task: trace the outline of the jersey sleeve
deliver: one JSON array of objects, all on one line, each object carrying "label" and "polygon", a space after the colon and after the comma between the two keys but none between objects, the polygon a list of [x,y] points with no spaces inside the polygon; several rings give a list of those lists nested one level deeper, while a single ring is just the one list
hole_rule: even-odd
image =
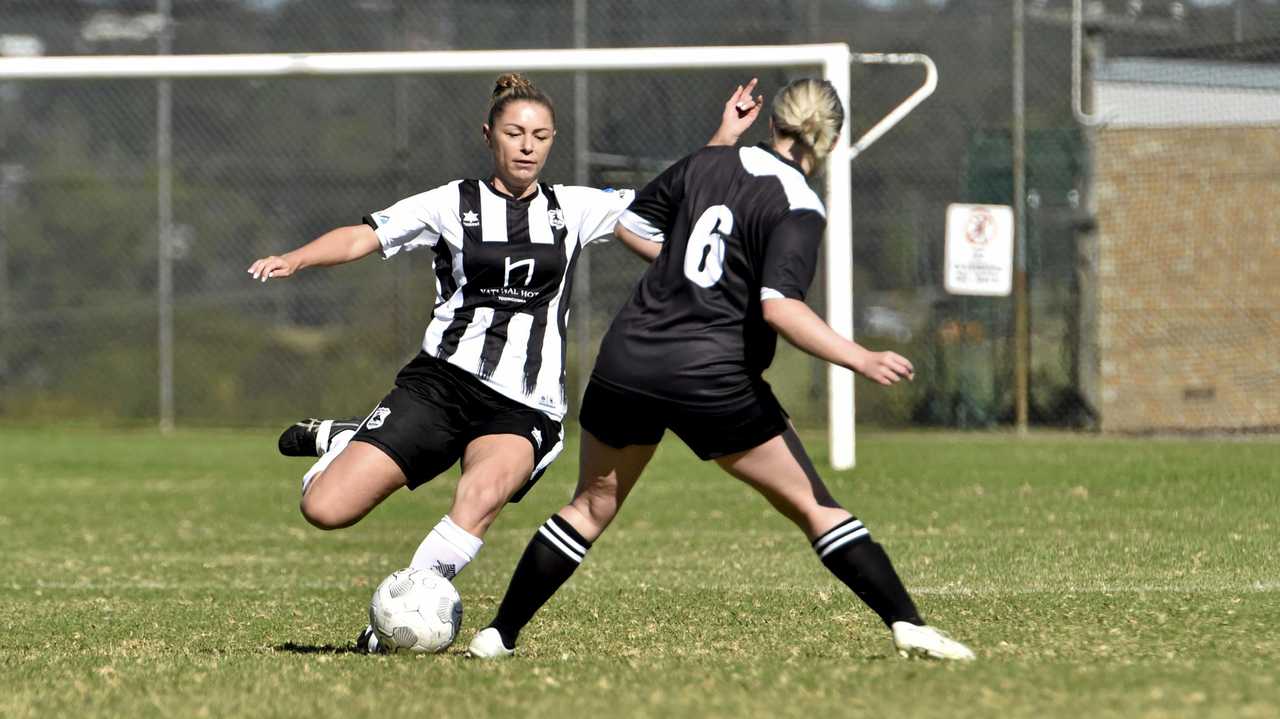
[{"label": "jersey sleeve", "polygon": [[663,242],[666,228],[670,226],[684,196],[684,183],[686,172],[691,156],[687,156],[674,164],[645,186],[637,195],[635,200],[619,220],[620,224],[628,230],[644,239],[656,242]]},{"label": "jersey sleeve", "polygon": [[442,219],[447,212],[457,210],[457,183],[451,183],[401,200],[384,210],[366,215],[362,220],[373,229],[381,245],[381,255],[387,259],[402,251],[408,252],[421,247],[434,247],[440,238]]},{"label": "jersey sleeve", "polygon": [[767,243],[761,285],[761,300],[784,298],[804,300],[816,271],[819,250],[825,227],[825,218],[813,209],[789,212],[774,228],[770,234]]},{"label": "jersey sleeve", "polygon": [[564,209],[578,208],[577,241],[583,246],[595,241],[610,238],[620,216],[632,202],[636,193],[629,189],[600,189],[578,186],[557,186],[557,193]]}]

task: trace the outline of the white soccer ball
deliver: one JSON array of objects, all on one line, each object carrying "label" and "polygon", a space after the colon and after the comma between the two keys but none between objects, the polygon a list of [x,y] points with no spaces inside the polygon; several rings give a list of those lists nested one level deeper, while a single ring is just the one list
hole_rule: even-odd
[{"label": "white soccer ball", "polygon": [[369,608],[370,623],[380,642],[392,652],[408,652],[433,653],[443,651],[454,641],[461,625],[463,610],[459,594],[449,580],[431,571],[408,568],[393,573],[383,580],[374,593]]}]

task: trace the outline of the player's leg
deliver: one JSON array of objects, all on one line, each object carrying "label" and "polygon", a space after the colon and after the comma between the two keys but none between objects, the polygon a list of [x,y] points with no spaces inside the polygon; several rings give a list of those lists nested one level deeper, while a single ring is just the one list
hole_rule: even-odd
[{"label": "player's leg", "polygon": [[483,535],[515,492],[528,481],[534,469],[534,453],[529,441],[521,436],[509,434],[479,436],[466,445],[462,462],[463,467],[449,511],[426,536],[414,553],[409,567],[433,571],[452,581],[476,557],[483,546]]},{"label": "player's leg", "polygon": [[[430,571],[452,580],[473,560],[483,546],[482,535],[487,523],[480,528],[468,519],[477,515],[495,517],[497,512],[491,508],[478,508],[478,499],[490,497],[490,493],[471,491],[476,486],[518,486],[527,479],[531,462],[526,458],[528,442],[519,437],[504,436],[477,439],[462,450],[464,469],[451,511],[438,521],[419,545],[410,562],[410,568]],[[429,421],[429,416],[418,414],[420,430],[416,432],[417,442],[396,439],[387,433],[369,438],[384,443],[395,443],[399,448],[396,455],[405,466],[420,468],[405,484],[413,489],[442,472],[456,461],[461,441],[438,422]],[[367,625],[357,637],[355,647],[358,652],[376,654],[385,651],[372,627]],[[431,407],[432,416],[440,416],[439,407]],[[462,517],[466,527],[454,521],[455,516]],[[352,442],[352,449],[365,443]]]},{"label": "player's leg", "polygon": [[836,502],[817,473],[793,429],[788,427],[783,433],[749,450],[718,458],[717,463],[732,475],[757,490],[777,509],[796,524],[810,541],[824,564],[880,616],[887,626],[899,620],[923,625],[916,608],[884,551],[860,522]]},{"label": "player's leg", "polygon": [[451,580],[474,559],[483,545],[483,537],[506,503],[519,501],[563,450],[563,430],[561,424],[542,413],[514,402],[475,382],[469,382],[457,388],[457,415],[468,430],[460,435],[462,443],[462,471],[449,512],[432,530],[415,551],[410,566],[434,571]]},{"label": "player's leg", "polygon": [[478,437],[467,445],[462,462],[463,471],[457,486],[450,514],[460,526],[477,535],[483,535],[510,498],[528,481],[534,471],[534,448],[526,437],[513,434],[495,434]]},{"label": "player's leg", "polygon": [[901,652],[950,659],[972,659],[973,655],[967,648],[925,624],[883,547],[872,539],[868,529],[834,500],[810,460],[793,428],[789,426],[782,433],[751,449],[717,458],[717,463],[732,475],[753,487],[803,531],[824,565],[874,611],[894,633],[895,643]]},{"label": "player's leg", "polygon": [[301,511],[309,522],[322,529],[342,528],[356,523],[388,496],[401,487],[415,487],[432,478],[456,462],[460,452],[456,431],[452,428],[449,411],[398,385],[390,391],[356,429],[342,427],[328,439],[326,452],[304,475]]},{"label": "player's leg", "polygon": [[580,450],[579,481],[572,501],[540,526],[521,556],[494,620],[474,638],[468,650],[469,656],[487,658],[511,655],[520,632],[538,611],[572,575],[584,559],[592,544],[611,523],[650,459],[663,432],[663,426],[648,415],[645,403],[592,382],[585,393],[580,420],[583,429]]},{"label": "player's leg", "polygon": [[887,626],[899,621],[923,624],[914,605],[880,545],[872,542],[868,530],[833,498],[812,463],[768,385],[762,381],[743,395],[736,411],[725,413],[686,413],[672,428],[701,459],[713,459],[723,468],[764,495],[770,503],[804,532],[825,564],[885,621]]},{"label": "player's leg", "polygon": [[[396,389],[383,400],[364,422],[357,422],[354,427],[329,420],[298,423],[283,433],[279,441],[281,452],[291,456],[301,456],[300,446],[316,447],[323,455],[303,477],[301,511],[310,523],[322,529],[333,529],[353,525],[388,496],[409,482],[402,460],[406,447],[396,440],[394,428],[382,429],[390,413],[383,411],[396,404],[401,410],[394,424],[404,430],[406,411]],[[371,627],[366,626],[357,637],[355,648],[357,652],[378,653],[384,651]],[[351,442],[358,432],[365,433],[366,441]],[[297,452],[286,452],[286,447]]]},{"label": "player's leg", "polygon": [[589,544],[595,542],[612,522],[656,450],[657,443],[630,445],[618,448],[605,443],[584,429],[581,437],[579,479],[573,499],[555,515],[571,526]]},{"label": "player's leg", "polygon": [[381,449],[363,442],[349,443],[332,453],[332,459],[320,471],[308,474],[300,507],[305,518],[316,528],[329,530],[347,527],[356,523],[388,496],[406,484],[406,476],[398,464]]},{"label": "player's leg", "polygon": [[511,655],[521,631],[539,610],[574,573],[595,541],[612,521],[656,449],[656,445],[634,445],[618,448],[607,446],[584,429],[581,442],[579,483],[573,500],[541,525],[527,546],[514,571],[509,585],[493,621],[475,637],[468,650],[469,656],[485,658]]}]

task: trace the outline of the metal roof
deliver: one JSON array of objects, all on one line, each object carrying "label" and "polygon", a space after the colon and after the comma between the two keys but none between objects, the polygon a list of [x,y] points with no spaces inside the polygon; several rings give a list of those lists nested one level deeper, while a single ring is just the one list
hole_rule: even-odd
[{"label": "metal roof", "polygon": [[1107,59],[1094,75],[1095,81],[1101,83],[1122,83],[1228,89],[1249,89],[1267,91],[1280,91],[1280,65],[1197,60],[1142,58]]}]

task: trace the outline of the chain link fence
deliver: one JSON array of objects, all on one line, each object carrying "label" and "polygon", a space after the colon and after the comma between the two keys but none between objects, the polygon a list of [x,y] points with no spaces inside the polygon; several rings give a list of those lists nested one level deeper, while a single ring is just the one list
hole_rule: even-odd
[{"label": "chain link fence", "polygon": [[[263,424],[306,415],[357,414],[373,404],[418,346],[434,300],[429,258],[409,254],[386,263],[372,259],[259,286],[244,273],[252,258],[286,250],[411,194],[459,177],[485,177],[490,161],[480,136],[492,76],[456,76],[172,81],[173,232],[158,242],[158,82],[126,80],[0,82],[0,419],[19,421],[81,420],[151,423],[160,416],[159,266],[173,266],[174,410],[180,424]],[[1280,426],[1277,217],[1258,208],[1280,206],[1280,120],[1264,111],[1280,84],[1280,2],[1087,2],[1087,90],[1104,125],[1081,125],[1072,112],[1070,7],[1067,0],[1028,0],[1026,7],[1026,266],[1030,291],[1030,406],[1033,425],[1119,429],[1253,429]],[[890,426],[998,427],[1014,421],[1013,300],[954,296],[942,290],[944,211],[949,202],[1013,203],[1011,4],[917,0],[628,3],[618,1],[272,0],[175,1],[167,23],[153,2],[0,0],[0,53],[151,54],[168,28],[174,53],[435,50],[846,42],[857,52],[926,52],[938,63],[939,91],[853,164],[856,334],[866,346],[899,350],[916,362],[917,382],[889,389],[858,383],[858,420]],[[556,182],[639,188],[667,164],[706,142],[740,72],[533,73],[557,104],[558,138],[543,178]],[[580,386],[599,338],[644,266],[614,243],[589,250],[571,323],[570,376]],[[800,425],[820,426],[826,417],[826,373],[821,363],[783,346],[769,378]],[[921,82],[913,69],[854,66],[851,120],[855,136],[874,123]],[[1224,378],[1182,356],[1215,342],[1241,358]],[[1193,251],[1190,270],[1171,257],[1200,233],[1217,231],[1218,250]],[[1167,99],[1170,85],[1198,71],[1199,90],[1162,106],[1133,88]],[[759,72],[765,95],[807,68]],[[1217,92],[1264,109],[1233,114]],[[1164,113],[1164,122],[1129,117],[1135,106]],[[1243,223],[1223,207],[1227,197],[1241,199]],[[1201,150],[1190,169],[1179,139]],[[1169,178],[1184,177],[1187,189],[1170,192]],[[765,140],[764,122],[745,141]]]}]

